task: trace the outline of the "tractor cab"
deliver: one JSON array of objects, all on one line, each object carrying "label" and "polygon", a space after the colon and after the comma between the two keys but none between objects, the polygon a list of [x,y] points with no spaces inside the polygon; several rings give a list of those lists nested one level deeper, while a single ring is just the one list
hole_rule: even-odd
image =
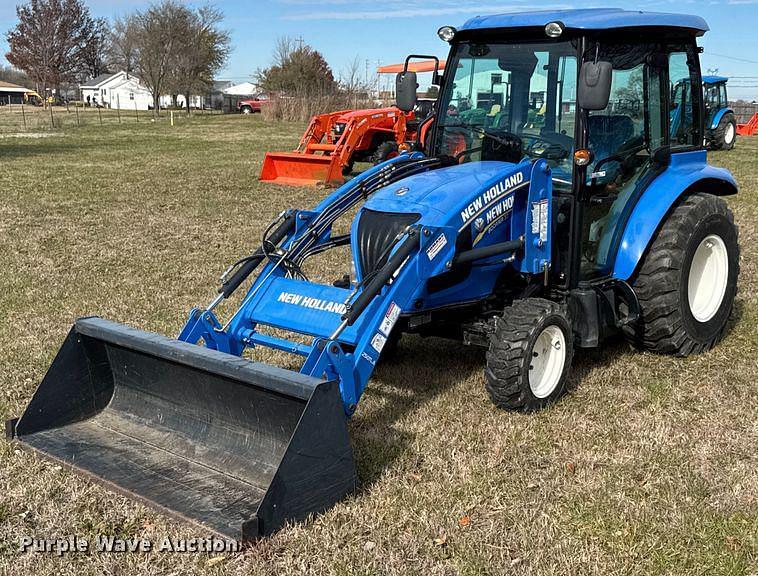
[{"label": "tractor cab", "polygon": [[[718,150],[728,150],[733,148],[736,140],[737,132],[737,125],[733,110],[729,106],[726,84],[729,78],[718,76],[704,76],[702,80],[703,92],[704,141],[707,147]],[[676,82],[672,87],[671,134],[673,140],[678,141],[686,137],[685,131],[691,122],[693,103],[690,97],[692,82],[691,77],[685,77]]]},{"label": "tractor cab", "polygon": [[736,140],[737,130],[736,118],[729,104],[727,92],[727,86],[728,78],[719,76],[703,76],[705,131],[706,145],[713,149],[728,150],[733,148]]},{"label": "tractor cab", "polygon": [[[545,161],[551,170],[557,228],[553,269],[557,280],[568,286],[586,280],[611,277],[629,213],[650,183],[670,165],[672,159],[702,148],[704,111],[700,78],[697,38],[708,28],[699,17],[611,10],[580,10],[555,13],[551,19],[544,13],[504,15],[473,19],[459,30],[445,26],[439,33],[451,46],[434,125],[425,144],[428,155],[453,158],[455,163]],[[571,230],[582,230],[577,238],[571,238]]]}]

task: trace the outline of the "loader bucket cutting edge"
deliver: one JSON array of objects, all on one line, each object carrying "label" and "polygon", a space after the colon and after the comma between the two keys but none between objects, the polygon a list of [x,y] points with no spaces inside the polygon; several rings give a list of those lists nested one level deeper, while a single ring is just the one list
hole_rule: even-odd
[{"label": "loader bucket cutting edge", "polygon": [[9,423],[9,434],[24,446],[76,469],[117,490],[225,537],[247,540],[269,535],[291,520],[299,520],[328,508],[356,488],[356,472],[337,382],[318,379],[159,336],[97,318],[78,319],[22,417]]},{"label": "loader bucket cutting edge", "polygon": [[260,178],[261,181],[288,185],[303,186],[314,186],[320,183],[340,184],[345,180],[342,176],[339,156],[298,153],[266,153]]}]

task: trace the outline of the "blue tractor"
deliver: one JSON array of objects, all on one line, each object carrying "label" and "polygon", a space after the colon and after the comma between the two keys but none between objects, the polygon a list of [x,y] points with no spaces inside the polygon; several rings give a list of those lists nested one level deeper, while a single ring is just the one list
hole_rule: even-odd
[{"label": "blue tractor", "polygon": [[[730,150],[734,148],[737,136],[737,124],[734,112],[730,107],[727,94],[727,87],[728,77],[710,76],[702,76],[704,116],[704,139],[706,147],[715,150]],[[687,139],[689,135],[685,132],[692,127],[692,119],[693,103],[689,96],[691,92],[691,79],[687,77],[680,80],[674,85],[671,115],[671,132],[672,140]]]},{"label": "blue tractor", "polygon": [[[438,35],[451,46],[445,74],[434,73],[440,92],[434,115],[425,121],[415,147],[357,176],[310,209],[288,209],[266,227],[258,248],[229,267],[211,304],[193,310],[178,339],[170,339],[97,318],[78,319],[24,414],[7,425],[10,436],[26,446],[216,533],[250,540],[270,534],[286,523],[326,509],[356,488],[357,478],[347,427],[375,369],[404,333],[451,338],[487,351],[482,381],[496,407],[529,412],[546,407],[564,395],[575,349],[598,347],[620,334],[641,350],[683,356],[708,351],[723,338],[734,302],[739,270],[738,234],[724,198],[738,192],[730,173],[708,165],[703,144],[706,114],[700,83],[698,39],[709,27],[697,16],[602,9],[509,14],[474,18],[458,29],[443,27]],[[352,255],[327,283],[309,280],[308,259],[341,247]],[[692,77],[687,95],[692,111],[672,138],[672,78]],[[410,111],[416,103],[417,79],[407,68],[397,79],[398,107]],[[285,352],[299,359],[297,372],[253,361],[265,348]],[[230,313],[221,307],[245,284],[245,293]]]}]

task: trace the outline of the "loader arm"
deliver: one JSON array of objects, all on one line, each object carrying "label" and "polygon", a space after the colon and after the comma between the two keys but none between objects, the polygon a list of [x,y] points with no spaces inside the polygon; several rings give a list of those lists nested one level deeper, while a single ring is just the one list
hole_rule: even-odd
[{"label": "loader arm", "polygon": [[[550,211],[550,172],[545,162],[525,162],[519,165],[494,164],[492,180],[473,196],[473,208],[466,212],[463,229],[458,222],[425,224],[421,221],[401,226],[387,248],[381,266],[370,274],[364,273],[350,289],[306,281],[297,272],[305,259],[333,243],[332,226],[336,220],[380,190],[391,189],[393,184],[440,169],[444,161],[417,154],[403,155],[370,170],[334,192],[311,211],[293,211],[294,227],[263,267],[229,321],[222,325],[212,309],[195,309],[178,339],[192,343],[202,342],[208,347],[239,356],[247,349],[262,346],[304,357],[301,374],[338,381],[345,413],[352,415],[399,317],[414,310],[415,302],[430,278],[446,273],[455,266],[470,266],[471,262],[519,254],[518,267],[531,275],[548,271],[551,250],[548,220],[543,223],[532,222],[536,218],[548,218]],[[506,242],[485,244],[461,254],[457,252],[457,236],[473,219],[474,212],[488,217],[488,210],[501,221],[499,210],[503,204],[514,205],[512,196],[524,189],[518,212],[525,220],[512,228],[515,237]],[[311,338],[305,343],[270,334],[272,328]],[[464,195],[459,201],[468,204],[470,199]]]}]

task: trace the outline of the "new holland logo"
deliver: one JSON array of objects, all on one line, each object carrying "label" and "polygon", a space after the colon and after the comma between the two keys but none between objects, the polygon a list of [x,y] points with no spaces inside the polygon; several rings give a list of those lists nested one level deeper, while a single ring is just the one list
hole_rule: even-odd
[{"label": "new holland logo", "polygon": [[[503,196],[511,194],[518,189],[530,183],[525,178],[524,171],[519,171],[490,188],[478,197],[465,208],[460,214],[462,221],[462,225],[461,230],[475,218],[482,216],[482,213],[495,203],[499,201]],[[485,224],[488,219],[485,216]]]},{"label": "new holland logo", "polygon": [[407,194],[410,191],[409,188],[405,187],[400,187],[402,188],[397,189],[395,193],[398,196],[403,196]]},{"label": "new holland logo", "polygon": [[476,231],[480,232],[484,227],[486,221],[482,218],[477,218],[474,225],[476,230]]},{"label": "new holland logo", "polygon": [[343,303],[324,300],[291,293],[281,292],[276,301],[306,308],[343,315],[347,312],[346,305]]}]

